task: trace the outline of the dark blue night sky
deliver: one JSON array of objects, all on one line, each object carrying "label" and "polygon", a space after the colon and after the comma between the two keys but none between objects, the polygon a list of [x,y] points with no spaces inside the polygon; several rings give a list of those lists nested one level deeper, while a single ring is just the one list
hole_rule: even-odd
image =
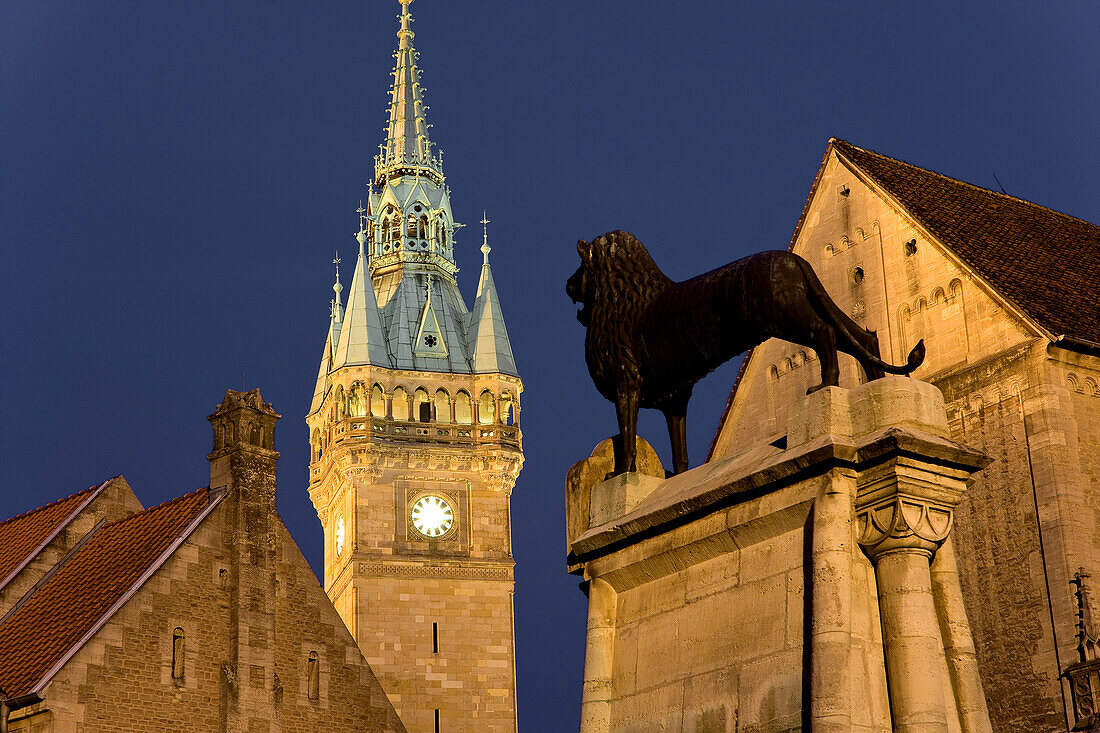
[{"label": "dark blue night sky", "polygon": [[[993,189],[998,189],[1099,223],[1100,7],[1095,2],[870,3],[418,0],[413,6],[433,139],[443,150],[457,220],[472,225],[458,236],[459,283],[471,304],[480,262],[478,221],[487,209],[495,279],[526,390],[522,399],[526,464],[513,496],[520,722],[526,733],[577,729],[586,601],[564,569],[564,476],[568,467],[614,430],[613,410],[592,388],[583,363],[583,332],[563,286],[576,264],[575,242],[619,227],[635,232],[670,276],[680,280],[749,253],[786,246],[830,135]],[[277,431],[280,512],[314,568],[320,566],[322,531],[306,492],[308,451],[305,421],[327,325],[334,249],[353,259],[358,207],[383,130],[399,5],[393,0],[342,2],[67,2],[0,0],[0,411],[0,495],[6,517],[123,473],[147,507],[207,483],[208,416],[227,388],[258,387],[284,416]],[[694,461],[703,459],[737,367],[730,363],[697,387],[688,424]],[[667,456],[663,419],[645,415],[641,430]]]}]

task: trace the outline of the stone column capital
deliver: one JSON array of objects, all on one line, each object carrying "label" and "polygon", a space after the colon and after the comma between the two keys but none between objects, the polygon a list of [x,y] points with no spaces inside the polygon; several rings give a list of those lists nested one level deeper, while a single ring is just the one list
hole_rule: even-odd
[{"label": "stone column capital", "polygon": [[931,557],[948,536],[953,525],[954,509],[962,498],[969,472],[930,464],[912,458],[896,457],[867,472],[860,483],[855,504],[856,529],[858,543],[869,558],[875,561],[884,553],[901,550],[918,552]]},{"label": "stone column capital", "polygon": [[920,552],[932,556],[949,534],[953,523],[953,507],[924,499],[900,494],[886,500],[858,509],[856,516],[858,542],[863,550],[873,561],[886,552],[899,550]]}]

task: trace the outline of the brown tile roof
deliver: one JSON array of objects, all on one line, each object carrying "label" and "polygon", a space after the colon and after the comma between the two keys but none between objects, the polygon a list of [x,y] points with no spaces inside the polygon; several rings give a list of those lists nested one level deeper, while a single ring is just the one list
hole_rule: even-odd
[{"label": "brown tile roof", "polygon": [[0,691],[7,698],[20,697],[35,690],[54,666],[74,650],[119,601],[124,600],[146,572],[156,567],[158,560],[208,507],[212,508],[222,494],[201,489],[166,503],[104,525],[22,605],[17,607],[0,626]]},{"label": "brown tile roof", "polygon": [[34,556],[41,547],[76,516],[106,484],[106,482],[4,521],[0,525],[0,588],[4,587],[15,572]]},{"label": "brown tile roof", "polygon": [[1100,226],[1015,197],[982,188],[834,139],[831,146],[897,199],[907,212],[1004,296],[1055,336],[1065,335],[1100,343],[1100,247]]}]

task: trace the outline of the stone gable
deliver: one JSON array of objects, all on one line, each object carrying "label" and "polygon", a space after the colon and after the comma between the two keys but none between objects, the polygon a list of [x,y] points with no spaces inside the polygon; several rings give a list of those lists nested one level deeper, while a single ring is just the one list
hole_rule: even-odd
[{"label": "stone gable", "polygon": [[[1091,248],[1097,227],[1051,210],[965,184],[834,140],[829,147],[792,241],[792,249],[810,262],[833,299],[861,325],[877,332],[883,357],[899,364],[919,338],[926,341],[927,360],[912,376],[930,382],[943,391],[952,438],[993,458],[957,507],[955,541],[964,600],[969,614],[994,731],[1061,731],[1073,712],[1062,707],[1071,697],[1058,676],[1076,658],[1074,605],[1068,582],[1079,568],[1094,572],[1100,567],[1100,501],[1095,499],[1094,480],[1100,477],[1100,353],[1081,340],[1059,340],[1051,328],[1066,328],[1076,312],[1094,308],[1074,272],[1067,272],[1064,289],[1057,285],[1057,266],[1041,270],[1041,263],[1012,264],[1011,248],[1027,245],[1026,259],[1071,246],[1058,233],[1067,228],[1084,231],[1083,248]],[[818,360],[812,350],[772,339],[747,355],[711,453],[713,461],[783,440],[788,411],[819,378]],[[841,356],[841,386],[854,387],[864,378],[853,359]],[[943,209],[927,191],[938,191]],[[995,222],[1011,214],[1021,221]],[[1055,276],[1054,285],[1035,278]]]}]

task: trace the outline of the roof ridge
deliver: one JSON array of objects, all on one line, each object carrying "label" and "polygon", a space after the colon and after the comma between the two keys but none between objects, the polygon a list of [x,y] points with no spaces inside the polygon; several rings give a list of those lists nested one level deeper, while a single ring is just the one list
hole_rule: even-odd
[{"label": "roof ridge", "polygon": [[41,506],[29,510],[13,517],[0,521],[0,527],[9,523],[26,517],[86,494],[99,488],[115,478],[119,478],[120,475],[109,478],[105,481],[83,490],[78,491]]},{"label": "roof ridge", "polygon": [[145,516],[191,498],[203,492],[211,492],[210,487],[202,487],[154,506],[118,519],[104,525],[103,530],[111,529],[129,521]]},{"label": "roof ridge", "polygon": [[[864,153],[876,156],[897,163],[915,168],[931,175],[987,193],[991,194],[997,197],[1013,200],[1026,205],[1043,209],[1057,215],[1078,221],[1100,230],[1100,226],[1087,220],[1036,202],[989,188],[950,176],[930,168],[926,168],[900,158],[895,158],[871,149],[861,147],[844,139],[833,137],[829,142],[833,144],[838,143],[842,146],[847,146]],[[876,178],[872,172],[866,172]]]}]

